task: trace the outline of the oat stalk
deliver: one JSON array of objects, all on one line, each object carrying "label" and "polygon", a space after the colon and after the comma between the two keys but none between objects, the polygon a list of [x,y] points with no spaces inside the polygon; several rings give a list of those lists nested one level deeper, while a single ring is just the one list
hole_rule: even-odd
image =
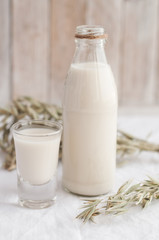
[{"label": "oat stalk", "polygon": [[128,211],[131,207],[139,205],[143,208],[147,207],[152,201],[154,199],[159,199],[159,180],[149,177],[148,178],[148,179],[134,185],[131,185],[131,180],[128,181],[121,186],[115,195],[110,196],[97,199],[89,200],[91,199],[86,199],[84,200],[82,208],[85,208],[84,209],[76,218],[80,219],[85,223],[90,220],[94,222],[94,217],[98,216],[99,215],[109,215],[107,214],[115,215],[119,215],[124,213]]},{"label": "oat stalk", "polygon": [[120,156],[122,156],[126,154],[130,155],[138,152],[145,151],[155,152],[159,152],[159,144],[156,144],[152,143],[145,139],[146,140],[142,139],[136,137],[121,130],[118,130],[117,143],[117,151]]}]

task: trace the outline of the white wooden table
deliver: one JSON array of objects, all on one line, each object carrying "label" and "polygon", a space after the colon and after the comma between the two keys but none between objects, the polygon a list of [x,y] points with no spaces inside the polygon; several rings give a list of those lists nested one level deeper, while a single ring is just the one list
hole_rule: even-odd
[{"label": "white wooden table", "polygon": [[[134,208],[124,215],[116,217],[110,216],[99,217],[96,220],[97,224],[89,223],[83,225],[81,221],[74,219],[82,202],[79,197],[64,191],[61,186],[61,181],[62,169],[60,164],[59,167],[58,186],[57,201],[55,205],[49,208],[41,210],[32,210],[19,207],[17,203],[16,180],[16,171],[10,172],[0,169],[0,239],[3,240],[65,240],[103,240],[107,239],[120,240],[142,240],[140,239],[149,240],[149,239],[154,240],[158,239],[159,233],[159,201],[155,201],[147,208],[143,210],[139,207]],[[117,167],[116,176],[116,185],[114,191],[116,191],[120,185],[130,178],[133,178],[135,183],[146,178],[146,175],[155,176],[159,177],[159,154],[142,153],[138,156],[134,156],[121,167]],[[144,137],[152,130],[151,140],[159,143],[159,115],[154,115],[136,116],[130,115],[128,116],[119,116],[119,125],[120,128],[136,135],[140,137]]]}]

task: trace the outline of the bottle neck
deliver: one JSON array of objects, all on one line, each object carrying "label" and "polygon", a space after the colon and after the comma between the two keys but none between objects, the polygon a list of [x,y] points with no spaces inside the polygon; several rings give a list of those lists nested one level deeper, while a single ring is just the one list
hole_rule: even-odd
[{"label": "bottle neck", "polygon": [[75,53],[73,59],[73,63],[91,62],[96,62],[107,63],[107,61],[105,53],[105,39],[82,39],[76,38],[75,40],[76,46]]}]

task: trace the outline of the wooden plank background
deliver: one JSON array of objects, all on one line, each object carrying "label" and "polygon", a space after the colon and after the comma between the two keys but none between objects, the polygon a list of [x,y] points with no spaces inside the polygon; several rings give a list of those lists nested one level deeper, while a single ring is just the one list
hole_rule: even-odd
[{"label": "wooden plank background", "polygon": [[0,105],[5,104],[11,99],[23,95],[29,95],[45,101],[61,105],[64,87],[64,82],[74,51],[74,33],[76,25],[91,24],[100,24],[104,26],[109,36],[106,48],[107,58],[112,67],[118,87],[119,99],[119,105],[129,107],[150,107],[157,106],[159,102],[159,4],[159,0],[56,0],[0,0]]},{"label": "wooden plank background", "polygon": [[10,4],[9,0],[0,0],[0,104],[4,104],[10,99],[11,95],[10,74],[11,70],[10,65]]},{"label": "wooden plank background", "polygon": [[12,32],[12,96],[15,97],[19,95],[29,95],[34,96],[42,100],[48,100],[49,80],[49,54],[50,48],[49,33],[50,29],[49,24],[49,0],[33,0],[21,0],[23,1],[16,0],[12,0],[12,20],[11,24]]}]

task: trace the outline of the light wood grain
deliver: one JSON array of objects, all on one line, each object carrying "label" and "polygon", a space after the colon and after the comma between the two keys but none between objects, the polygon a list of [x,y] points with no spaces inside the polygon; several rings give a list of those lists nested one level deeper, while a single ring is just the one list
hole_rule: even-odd
[{"label": "light wood grain", "polygon": [[0,104],[2,105],[6,103],[10,98],[10,7],[9,0],[1,0],[0,3]]},{"label": "light wood grain", "polygon": [[157,33],[155,37],[156,41],[156,60],[155,65],[156,73],[155,71],[156,75],[155,73],[156,85],[155,92],[156,100],[155,98],[156,102],[155,102],[158,106],[159,102],[159,2],[158,0],[157,13],[158,13],[157,16]]},{"label": "light wood grain", "polygon": [[13,77],[12,75],[13,85],[13,96],[16,97],[20,95],[29,95],[37,98],[43,100],[48,100],[49,76],[49,37],[50,26],[49,21],[49,0],[12,0],[12,13],[13,17],[12,24],[13,44],[12,67]]},{"label": "light wood grain", "polygon": [[108,61],[108,62],[111,66],[114,74],[118,89],[119,101],[120,99],[120,80],[119,76],[120,58],[120,54],[121,24],[121,18],[123,2],[122,0],[106,0],[108,1],[102,0],[98,1],[94,0],[87,0],[87,6],[86,23],[88,24],[103,25],[108,35],[108,40],[106,44],[106,53]]},{"label": "light wood grain", "polygon": [[0,0],[0,105],[6,104],[10,98],[22,95],[30,95],[42,100],[49,101],[61,105],[64,89],[64,83],[73,55],[75,47],[74,38],[75,29],[77,25],[88,24],[99,24],[104,26],[109,36],[106,46],[106,52],[108,60],[112,68],[117,83],[119,96],[119,105],[123,107],[151,107],[156,106],[159,102],[159,4],[159,0]]},{"label": "light wood grain", "polygon": [[75,47],[74,39],[74,35],[75,29],[77,25],[81,25],[85,23],[85,0],[61,0],[63,1],[56,0],[52,0],[52,6],[51,8],[52,12],[51,14],[52,18],[51,22],[52,30],[51,51],[52,55],[51,60],[52,58],[51,69],[52,71],[51,76],[51,80],[50,97],[52,102],[56,103],[61,105],[64,88],[64,83],[67,73],[69,67],[72,59]]},{"label": "light wood grain", "polygon": [[129,1],[125,1],[123,11],[123,17],[122,36],[121,63],[121,77],[122,105],[133,105],[154,104],[155,96],[154,94],[155,90],[155,71],[154,67],[156,50],[155,47],[155,41],[157,18],[157,0],[145,0],[135,1],[131,0]]}]

